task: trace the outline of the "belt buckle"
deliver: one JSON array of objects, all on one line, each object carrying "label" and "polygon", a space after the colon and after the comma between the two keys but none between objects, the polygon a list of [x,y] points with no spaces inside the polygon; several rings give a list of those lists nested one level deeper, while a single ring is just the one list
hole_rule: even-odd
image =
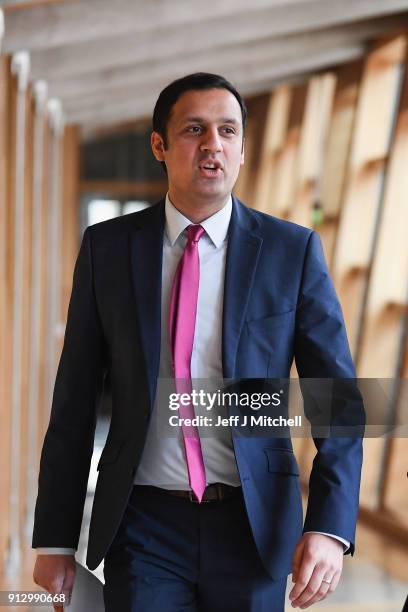
[{"label": "belt buckle", "polygon": [[213,500],[206,500],[202,499],[201,502],[199,502],[199,501],[195,494],[192,490],[190,490],[188,491],[189,495],[189,500],[190,502],[199,504],[199,503],[208,503],[212,501]]}]

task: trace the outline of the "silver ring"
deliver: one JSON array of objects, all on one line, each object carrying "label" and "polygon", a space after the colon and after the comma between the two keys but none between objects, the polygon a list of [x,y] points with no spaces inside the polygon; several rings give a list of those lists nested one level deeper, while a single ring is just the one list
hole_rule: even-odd
[{"label": "silver ring", "polygon": [[324,579],[321,581],[329,584],[331,584],[332,580],[327,580]]}]

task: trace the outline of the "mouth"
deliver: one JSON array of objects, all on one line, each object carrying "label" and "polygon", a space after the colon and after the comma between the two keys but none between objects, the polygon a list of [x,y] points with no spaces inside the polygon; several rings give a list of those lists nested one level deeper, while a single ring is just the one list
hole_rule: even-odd
[{"label": "mouth", "polygon": [[206,178],[217,178],[221,176],[223,172],[222,164],[218,161],[213,161],[207,160],[200,163],[198,167],[199,167],[200,175]]}]

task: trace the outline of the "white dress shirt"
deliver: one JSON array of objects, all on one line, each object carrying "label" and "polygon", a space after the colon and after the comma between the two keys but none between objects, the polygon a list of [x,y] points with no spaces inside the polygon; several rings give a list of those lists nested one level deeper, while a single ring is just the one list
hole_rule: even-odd
[{"label": "white dress shirt", "polygon": [[[222,209],[201,223],[205,231],[198,244],[200,263],[200,278],[195,331],[191,362],[191,379],[222,380],[222,326],[223,296],[228,229],[232,211],[232,199],[229,195]],[[164,436],[158,420],[163,411],[169,414],[168,406],[158,406],[156,402],[152,415],[143,452],[134,481],[135,485],[151,485],[167,489],[190,490],[181,428],[172,437]],[[171,289],[178,262],[182,255],[187,240],[186,231],[191,222],[174,207],[167,193],[165,205],[165,226],[163,246],[161,324],[161,343],[158,385],[167,384],[167,388],[173,376],[168,327],[168,318]],[[240,486],[240,480],[232,444],[231,433],[227,427],[219,427],[216,435],[201,437],[207,484],[221,482],[234,486]],[[38,548],[37,553],[62,554],[73,554],[74,550],[66,548]],[[348,550],[349,542],[335,535],[325,534],[340,540]]]},{"label": "white dress shirt", "polygon": [[[200,263],[200,277],[195,330],[191,362],[191,379],[222,380],[222,316],[227,237],[233,202],[230,195],[224,207],[201,224],[205,231],[198,244]],[[168,489],[190,490],[181,428],[177,430],[172,437],[165,437],[159,418],[168,419],[171,413],[167,402],[154,407],[144,449],[134,482],[139,485],[151,485]],[[158,385],[167,385],[167,390],[173,376],[168,325],[171,289],[177,266],[187,242],[186,228],[192,223],[175,208],[167,196],[165,207],[166,222],[163,245],[161,332],[161,346]],[[235,459],[230,430],[224,426],[216,430],[217,436],[203,436],[201,441],[207,484],[221,482],[234,486],[240,486],[240,480]],[[164,397],[166,393],[161,394],[159,389],[157,397]]]}]

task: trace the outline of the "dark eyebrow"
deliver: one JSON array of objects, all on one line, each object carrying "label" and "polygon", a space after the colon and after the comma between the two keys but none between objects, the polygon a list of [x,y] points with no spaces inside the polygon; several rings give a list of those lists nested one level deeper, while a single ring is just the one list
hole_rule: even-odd
[{"label": "dark eyebrow", "polygon": [[[206,121],[204,118],[196,116],[190,116],[192,117],[188,117],[182,122],[185,123],[190,123],[188,122],[197,123],[206,123]],[[227,123],[235,125],[239,125],[239,123],[236,119],[232,118],[222,118],[218,121],[221,123]]]},{"label": "dark eyebrow", "polygon": [[235,125],[240,125],[240,122],[233,118],[222,118],[221,121],[221,123],[229,123]]}]

